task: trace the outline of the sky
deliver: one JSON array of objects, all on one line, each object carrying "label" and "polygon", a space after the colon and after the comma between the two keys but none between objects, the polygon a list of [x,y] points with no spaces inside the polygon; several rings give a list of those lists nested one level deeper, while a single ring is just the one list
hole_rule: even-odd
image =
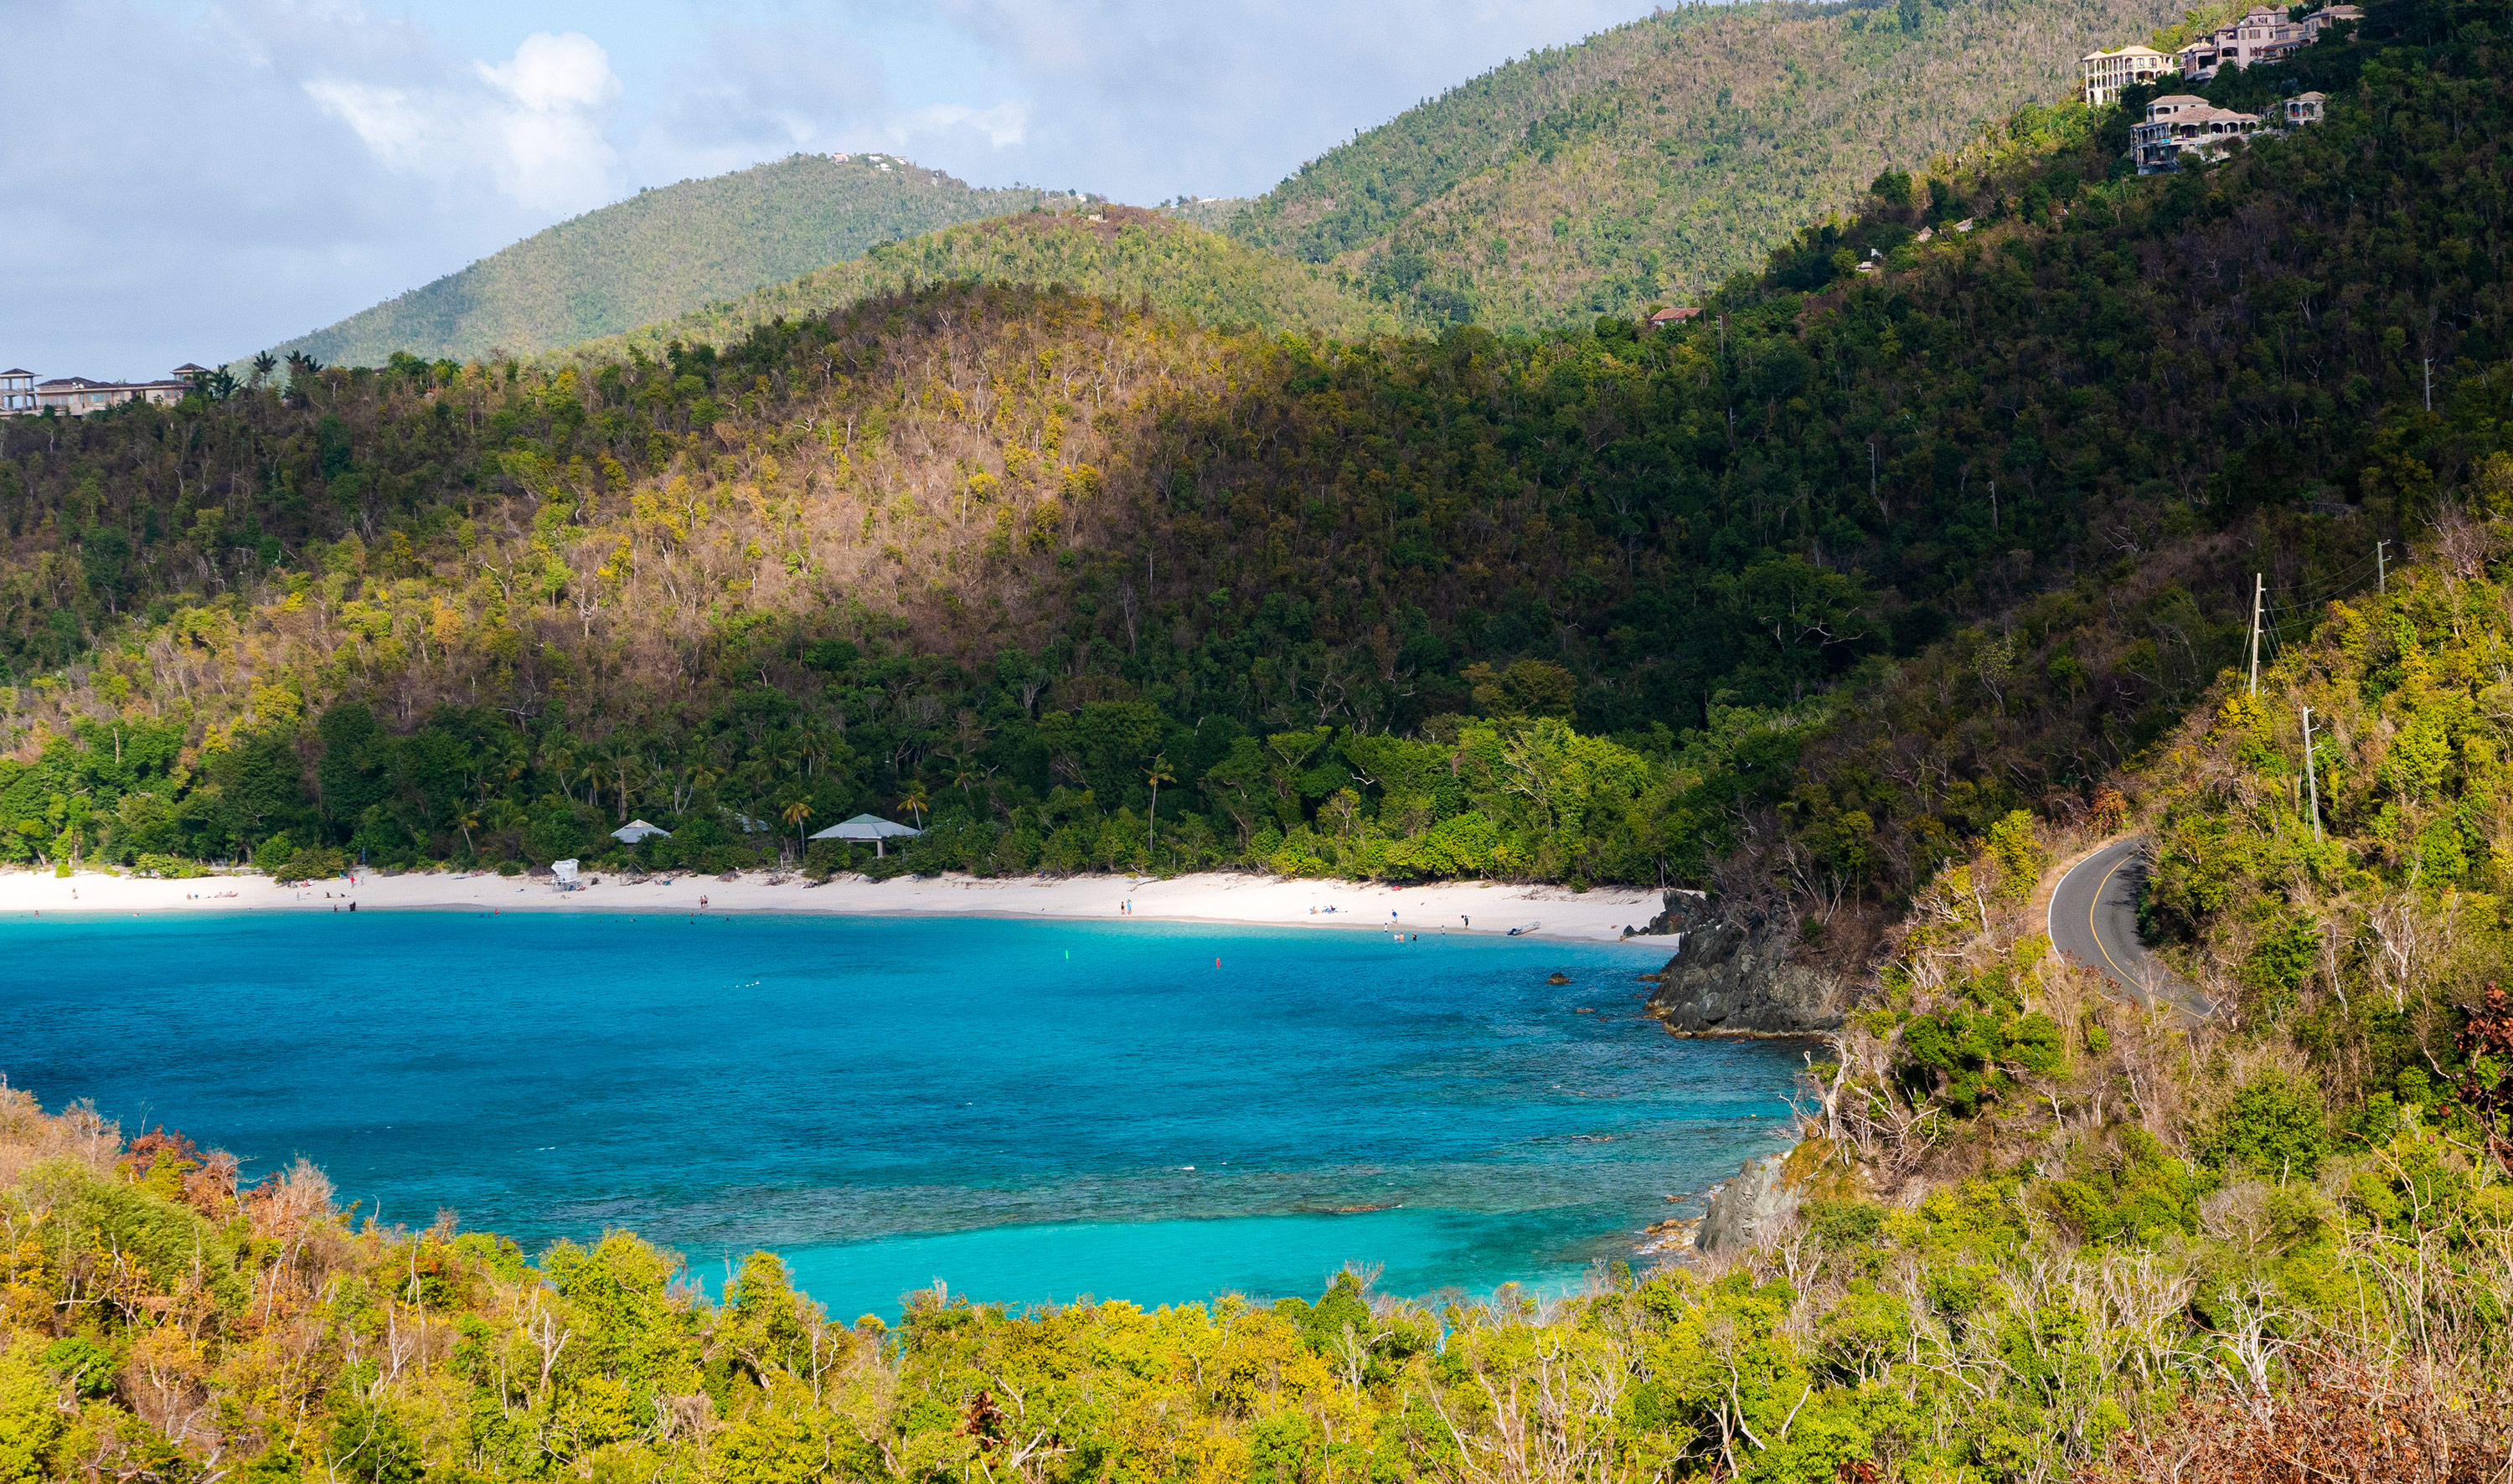
[{"label": "sky", "polygon": [[0,96],[9,105],[0,136],[0,363],[51,375],[151,378],[187,360],[216,365],[302,333],[450,272],[555,222],[654,186],[809,151],[892,151],[983,186],[1020,183],[1097,192],[1133,204],[1259,193],[1324,150],[1493,65],[1648,14],[1648,0],[442,0],[424,5],[331,0],[0,0]]}]

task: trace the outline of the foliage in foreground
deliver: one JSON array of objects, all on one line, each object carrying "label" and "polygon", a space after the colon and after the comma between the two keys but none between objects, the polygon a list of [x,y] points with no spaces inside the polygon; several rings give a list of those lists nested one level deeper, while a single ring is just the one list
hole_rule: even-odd
[{"label": "foliage in foreground", "polygon": [[1263,1480],[2023,1479],[2245,1422],[2249,1412],[2172,1413],[2178,1393],[2257,1402],[2290,1354],[2327,1353],[2340,1370],[2409,1341],[2469,1363],[2423,1379],[2446,1407],[2502,1407],[2503,1312],[2484,1300],[2513,1284],[2513,1207],[2504,1183],[2421,1129],[2279,1181],[2251,1166],[2200,1167],[2130,1140],[2089,1164],[2142,1186],[2153,1230],[2083,1241],[2050,1215],[2050,1182],[2026,1167],[1983,1171],[1899,1209],[1827,1201],[1775,1246],[1702,1271],[1605,1277],[1582,1299],[1416,1305],[1376,1295],[1347,1272],[1315,1302],[1227,1299],[1150,1311],[1117,1301],[1013,1313],[936,1291],[907,1295],[902,1325],[833,1323],[759,1253],[712,1303],[672,1257],[622,1231],[528,1255],[444,1217],[423,1232],[356,1223],[308,1165],[240,1189],[233,1161],[160,1133],[126,1143],[83,1108],[48,1117],[15,1088],[0,1096],[0,1212],[10,1242],[0,1305],[0,1479],[342,1480],[411,1484],[424,1477],[769,1480]]}]

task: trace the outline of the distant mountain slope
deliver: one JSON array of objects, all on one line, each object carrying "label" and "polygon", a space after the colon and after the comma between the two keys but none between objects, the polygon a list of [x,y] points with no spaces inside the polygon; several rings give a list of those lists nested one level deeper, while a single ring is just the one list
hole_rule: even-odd
[{"label": "distant mountain slope", "polygon": [[983,190],[889,155],[799,155],[738,172],[656,189],[561,223],[444,278],[278,347],[280,353],[302,350],[329,364],[379,364],[395,351],[462,361],[500,349],[524,355],[621,332],[858,255],[874,246],[970,220],[1075,198],[1026,189]]},{"label": "distant mountain slope", "polygon": [[1221,230],[1251,205],[1251,198],[1238,197],[1193,199],[1183,198],[1153,208],[1162,215],[1177,218],[1211,230]]},{"label": "distant mountain slope", "polygon": [[1026,213],[961,225],[873,250],[864,256],[615,336],[565,348],[566,359],[615,359],[635,347],[657,357],[670,341],[726,345],[774,319],[797,320],[918,285],[949,281],[1053,286],[1187,316],[1210,325],[1250,327],[1344,337],[1405,328],[1397,307],[1365,299],[1314,266],[1268,254],[1160,213],[1111,205],[1089,212]]},{"label": "distant mountain slope", "polygon": [[1503,160],[1524,141],[1534,121],[1576,98],[1612,86],[1655,49],[1697,22],[1703,12],[1686,7],[1599,34],[1576,45],[1540,51],[1484,73],[1305,164],[1291,177],[1247,205],[1227,228],[1243,241],[1319,263],[1376,240],[1413,212],[1472,176]]},{"label": "distant mountain slope", "polygon": [[1748,268],[1804,222],[1847,209],[1881,171],[1918,167],[1974,141],[1988,121],[2067,98],[2084,52],[2142,38],[2179,13],[2165,0],[1902,0],[1898,6],[1774,3],[1678,9],[1495,70],[1315,161],[1233,219],[1229,229],[1242,240],[1337,267],[1375,295],[1419,317],[1523,328],[1684,296]]}]

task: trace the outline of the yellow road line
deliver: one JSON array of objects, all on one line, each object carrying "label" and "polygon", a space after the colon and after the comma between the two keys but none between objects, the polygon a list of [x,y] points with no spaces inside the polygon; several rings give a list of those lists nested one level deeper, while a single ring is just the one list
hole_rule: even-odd
[{"label": "yellow road line", "polygon": [[2095,914],[2101,904],[2110,879],[2119,872],[2122,861],[2116,861],[2096,885],[2088,916],[2090,936],[2118,980],[2126,987],[2142,994],[2136,983],[2116,961],[2103,944],[2095,920]]}]

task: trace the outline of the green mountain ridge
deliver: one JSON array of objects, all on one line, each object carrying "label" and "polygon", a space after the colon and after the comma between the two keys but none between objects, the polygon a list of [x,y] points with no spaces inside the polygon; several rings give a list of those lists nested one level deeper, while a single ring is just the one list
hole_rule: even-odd
[{"label": "green mountain ridge", "polygon": [[[1322,155],[1257,200],[1175,201],[1158,212],[1327,272],[1310,285],[1204,253],[1201,267],[1116,271],[1053,253],[1036,266],[964,236],[917,250],[913,269],[1126,293],[1135,281],[1189,313],[1223,315],[1300,304],[1285,323],[1325,332],[1471,321],[1524,330],[1691,296],[1756,262],[1805,221],[1848,210],[1873,176],[1965,150],[1991,120],[2067,96],[2081,52],[2145,35],[2179,17],[2160,0],[1907,0],[1894,8],[1764,0],[1740,6],[1685,6],[1503,64]],[[278,347],[335,364],[379,365],[394,352],[459,361],[497,353],[528,357],[682,320],[669,333],[715,338],[808,303],[828,307],[907,272],[824,275],[879,245],[1074,198],[1024,190],[980,190],[890,156],[803,156],[659,189],[558,225],[445,278]]]},{"label": "green mountain ridge", "polygon": [[1746,269],[1806,222],[1850,210],[1872,177],[1963,152],[1991,122],[2068,97],[2083,53],[2142,38],[2180,13],[2159,0],[1905,0],[1897,6],[1768,3],[1680,8],[1500,67],[1311,162],[1230,222],[1241,239],[1336,268],[1372,294],[1429,322],[1473,320],[1499,329],[1526,329],[1691,297]]},{"label": "green mountain ridge", "polygon": [[724,346],[771,321],[822,315],[878,295],[937,282],[1035,285],[1150,306],[1216,325],[1267,326],[1310,335],[1347,338],[1407,329],[1396,308],[1365,298],[1315,267],[1258,251],[1166,213],[1104,205],[1088,211],[1033,211],[968,223],[870,250],[865,255],[618,335],[583,342],[552,353],[551,360],[591,363],[621,358],[632,349],[658,358],[672,342]]},{"label": "green mountain ridge", "polygon": [[379,365],[395,351],[459,362],[498,354],[528,355],[628,330],[858,255],[872,247],[949,225],[1077,198],[1030,189],[981,189],[890,155],[797,155],[738,172],[653,189],[548,228],[444,278],[273,348],[277,354],[304,352],[327,364]]}]

